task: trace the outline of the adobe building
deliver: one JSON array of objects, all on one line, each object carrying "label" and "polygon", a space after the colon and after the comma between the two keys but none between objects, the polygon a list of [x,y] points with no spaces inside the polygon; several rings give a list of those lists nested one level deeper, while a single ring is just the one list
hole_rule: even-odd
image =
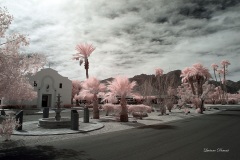
[{"label": "adobe building", "polygon": [[29,78],[30,82],[34,87],[34,89],[37,93],[37,98],[31,102],[31,105],[37,105],[37,108],[48,107],[56,107],[57,95],[60,94],[61,96],[61,101],[62,101],[61,105],[71,104],[72,85],[72,81],[70,80],[66,77],[61,76],[58,72],[50,68],[44,68],[46,69],[42,69],[34,75],[30,77]]}]

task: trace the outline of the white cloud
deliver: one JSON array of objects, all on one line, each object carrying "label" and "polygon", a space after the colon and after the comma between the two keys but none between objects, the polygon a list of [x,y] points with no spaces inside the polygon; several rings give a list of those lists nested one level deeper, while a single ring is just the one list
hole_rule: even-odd
[{"label": "white cloud", "polygon": [[210,64],[219,62],[223,59],[228,59],[232,64],[229,66],[230,78],[235,81],[239,80],[237,67],[240,59],[239,34],[240,26],[239,1],[228,3],[224,6],[216,1],[212,1],[200,6],[197,1],[187,0],[170,1],[166,0],[153,0],[149,1],[133,0],[129,1],[125,0],[117,1],[97,0],[74,0],[70,1],[66,0],[50,0],[34,1],[22,0],[19,4],[14,0],[10,0],[6,1],[0,0],[2,6],[6,6],[15,19],[10,29],[11,32],[17,32],[28,34],[32,44],[25,50],[28,52],[38,52],[48,55],[48,60],[53,63],[52,67],[57,70],[62,74],[72,79],[85,79],[85,71],[83,66],[79,67],[78,62],[70,60],[75,51],[76,44],[83,42],[93,43],[96,49],[90,57],[90,67],[89,72],[90,76],[96,76],[100,79],[112,77],[118,74],[124,74],[130,77],[140,73],[153,74],[156,67],[162,67],[166,72],[176,69],[182,69],[187,66],[191,66],[193,63],[200,62],[210,69]]}]

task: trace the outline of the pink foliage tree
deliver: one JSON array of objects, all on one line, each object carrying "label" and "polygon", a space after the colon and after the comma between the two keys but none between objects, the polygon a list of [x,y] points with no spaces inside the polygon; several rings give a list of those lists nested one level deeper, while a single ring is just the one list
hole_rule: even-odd
[{"label": "pink foliage tree", "polygon": [[188,82],[191,86],[193,94],[196,95],[195,88],[193,85],[194,81],[197,85],[197,94],[199,98],[203,92],[202,87],[202,86],[207,80],[211,78],[211,76],[208,69],[204,67],[203,66],[202,64],[198,63],[196,65],[195,63],[192,67],[188,67],[184,69],[183,69],[181,74],[180,77],[182,77],[182,82],[184,83]]},{"label": "pink foliage tree", "polygon": [[[16,82],[11,86],[10,87],[5,93],[5,97],[4,98],[11,101],[16,101],[20,104],[21,104],[22,106],[25,101],[30,101],[36,98],[37,98],[37,92],[35,92],[33,86],[25,79],[20,79],[23,81]],[[17,86],[19,87],[14,87]]]},{"label": "pink foliage tree", "polygon": [[76,50],[79,52],[73,55],[73,57],[74,60],[79,60],[79,62],[80,66],[83,62],[83,60],[85,64],[84,64],[86,72],[86,78],[89,78],[88,70],[89,68],[89,63],[88,58],[95,49],[95,47],[91,44],[83,43],[81,43],[76,46]]},{"label": "pink foliage tree", "polygon": [[[194,63],[192,67],[188,67],[182,70],[180,77],[182,77],[182,82],[185,83],[189,83],[191,86],[192,91],[193,95],[197,95],[200,99],[203,93],[203,84],[208,80],[211,78],[211,74],[210,74],[208,69],[203,66],[202,64],[198,63],[195,64]],[[203,112],[204,106],[203,108],[204,103],[204,99],[201,99],[201,105],[200,109],[202,114]],[[193,84],[196,83],[197,85],[196,90],[195,88]],[[196,91],[197,88],[197,93],[196,93],[195,89]]]},{"label": "pink foliage tree", "polygon": [[128,95],[132,95],[133,88],[136,84],[136,82],[130,82],[128,78],[124,76],[118,76],[110,82],[108,82],[108,90],[112,93],[109,95],[119,96],[121,97],[120,102],[121,108],[120,117],[120,121],[123,122],[128,122],[128,111],[127,107],[126,98]]},{"label": "pink foliage tree", "polygon": [[163,70],[160,68],[156,68],[155,71],[155,76],[157,77],[158,76],[162,76],[163,74]]},{"label": "pink foliage tree", "polygon": [[22,47],[29,45],[29,42],[26,36],[18,33],[10,34],[7,35],[6,32],[8,28],[11,23],[13,18],[7,11],[8,10],[0,8],[0,12],[1,16],[0,17],[1,22],[0,27],[0,41],[4,43],[0,44],[0,88],[0,97],[15,99],[30,99],[34,98],[36,94],[33,93],[33,87],[30,86],[28,79],[26,76],[28,74],[33,74],[37,72],[39,68],[43,67],[45,65],[46,59],[45,55],[34,53],[25,53],[21,52]]},{"label": "pink foliage tree", "polygon": [[20,126],[19,122],[14,119],[16,118],[12,117],[9,117],[0,124],[0,134],[5,140],[6,141],[10,140],[11,136],[12,135],[15,128],[19,126]]},{"label": "pink foliage tree", "polygon": [[[72,99],[70,100],[73,100],[76,94],[77,95],[78,95],[82,88],[82,84],[80,80],[72,80]],[[77,107],[79,104],[77,99],[76,102]]]},{"label": "pink foliage tree", "polygon": [[166,102],[166,106],[169,111],[170,113],[174,105],[174,101],[176,96],[177,96],[177,89],[170,87],[169,87],[167,91],[168,98]]},{"label": "pink foliage tree", "polygon": [[[222,93],[220,97],[222,102],[220,103],[225,104],[228,98],[227,96],[228,94],[227,95],[226,80],[226,75],[228,71],[227,69],[230,64],[231,63],[227,60],[222,60],[221,63],[221,69],[218,69],[218,65],[216,64],[212,64],[211,67],[212,67],[214,71],[214,75],[217,82],[217,79],[216,72],[218,73],[220,85],[223,92]],[[220,89],[219,92],[220,94]]]},{"label": "pink foliage tree", "polygon": [[134,97],[134,99],[136,99],[138,103],[144,102],[142,103],[149,105],[151,104],[151,98],[150,100],[149,96],[152,95],[154,88],[152,85],[152,78],[148,79],[146,79],[139,87],[139,94],[135,94]]},{"label": "pink foliage tree", "polygon": [[184,107],[187,105],[185,104],[191,102],[191,101],[194,97],[194,95],[192,93],[191,87],[188,86],[190,85],[186,83],[182,83],[179,87],[178,85],[177,92],[177,96],[179,97],[178,104],[180,108]]},{"label": "pink foliage tree", "polygon": [[100,81],[94,77],[91,77],[87,79],[83,82],[82,86],[83,88],[83,92],[80,92],[80,95],[84,96],[93,101],[93,118],[95,119],[99,119],[99,113],[98,100],[98,96],[97,96],[100,92],[104,92],[106,88],[106,86],[102,83],[100,83]]}]

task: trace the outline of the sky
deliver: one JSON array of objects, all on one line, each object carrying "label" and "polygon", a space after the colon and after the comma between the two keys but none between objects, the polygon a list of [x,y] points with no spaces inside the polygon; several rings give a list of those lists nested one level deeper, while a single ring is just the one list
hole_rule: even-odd
[{"label": "sky", "polygon": [[46,55],[51,68],[55,69],[62,75],[71,79],[77,79],[82,80],[86,79],[84,66],[79,66],[78,62],[71,59],[73,54],[78,53],[75,49],[76,45],[80,43],[92,43],[96,48],[89,58],[89,75],[94,76],[101,80],[118,75],[125,75],[129,77],[141,74],[155,74],[155,68],[162,68],[165,74],[170,71],[179,69],[181,70],[196,63],[201,63],[212,72],[211,64],[215,63],[219,65],[222,60],[228,60],[231,64],[228,68],[227,80],[240,81],[240,0],[129,0],[20,0],[0,0],[0,6],[8,9],[9,13],[13,15],[14,19],[9,29],[8,33],[21,33],[27,35],[30,40],[30,45],[22,50],[27,53],[35,52]]}]

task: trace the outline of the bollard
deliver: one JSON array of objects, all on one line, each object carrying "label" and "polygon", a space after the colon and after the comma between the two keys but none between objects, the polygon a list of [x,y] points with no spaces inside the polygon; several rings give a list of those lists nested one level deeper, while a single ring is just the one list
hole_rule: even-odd
[{"label": "bollard", "polygon": [[84,113],[83,120],[84,118],[84,123],[89,123],[89,111],[88,107],[85,107],[84,109]]},{"label": "bollard", "polygon": [[43,110],[43,118],[49,118],[49,107],[44,107]]},{"label": "bollard", "polygon": [[16,115],[16,121],[19,121],[20,126],[16,127],[16,130],[22,130],[23,118],[23,110],[19,111]]},{"label": "bollard", "polygon": [[1,111],[1,115],[4,116],[6,116],[6,114],[3,108]]},{"label": "bollard", "polygon": [[79,130],[79,115],[77,111],[75,110],[71,110],[71,130]]}]

